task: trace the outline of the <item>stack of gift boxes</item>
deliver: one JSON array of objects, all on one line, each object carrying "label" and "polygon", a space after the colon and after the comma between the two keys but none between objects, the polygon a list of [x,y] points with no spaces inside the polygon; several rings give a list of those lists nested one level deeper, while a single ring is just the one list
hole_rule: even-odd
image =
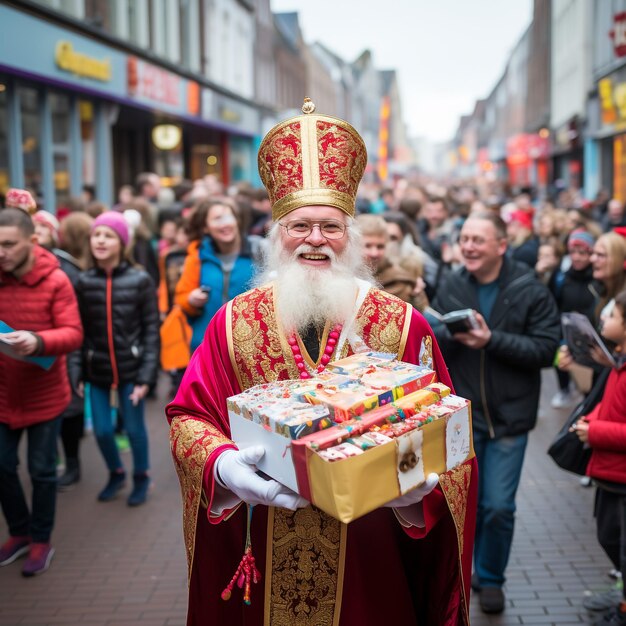
[{"label": "stack of gift boxes", "polygon": [[259,385],[227,400],[232,438],[240,448],[261,444],[267,452],[258,464],[259,470],[291,488],[340,521],[349,522],[420,485],[430,472],[441,473],[454,468],[472,456],[470,401],[451,394],[448,387],[436,381],[436,374],[428,368],[398,361],[390,355],[370,352],[351,356],[329,364],[323,372],[311,379],[282,381]]}]

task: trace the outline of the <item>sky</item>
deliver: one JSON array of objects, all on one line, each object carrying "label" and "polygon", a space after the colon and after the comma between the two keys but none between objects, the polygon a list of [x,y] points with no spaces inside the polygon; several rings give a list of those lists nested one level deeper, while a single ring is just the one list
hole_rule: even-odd
[{"label": "sky", "polygon": [[510,53],[532,20],[532,0],[314,0],[270,0],[273,12],[297,11],[305,41],[309,44],[320,41],[346,61],[354,61],[366,48],[372,50],[374,66],[380,70],[395,69],[398,74],[404,119],[412,136],[424,137],[437,142],[452,139],[461,115],[472,113],[476,100],[488,96],[503,72]]}]

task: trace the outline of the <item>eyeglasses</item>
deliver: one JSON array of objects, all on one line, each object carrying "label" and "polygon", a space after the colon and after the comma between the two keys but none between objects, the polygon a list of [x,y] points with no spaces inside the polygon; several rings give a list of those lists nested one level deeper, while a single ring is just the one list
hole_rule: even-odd
[{"label": "eyeglasses", "polygon": [[337,240],[343,238],[346,230],[346,225],[340,221],[332,220],[322,220],[316,221],[301,219],[294,219],[284,223],[279,223],[279,225],[286,229],[288,235],[294,238],[307,238],[312,232],[316,225],[320,230],[321,235],[328,240]]}]

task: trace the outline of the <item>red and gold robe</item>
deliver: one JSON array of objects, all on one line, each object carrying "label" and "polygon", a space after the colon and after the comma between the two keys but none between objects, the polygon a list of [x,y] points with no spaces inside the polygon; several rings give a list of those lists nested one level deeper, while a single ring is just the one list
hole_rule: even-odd
[{"label": "red and gold robe", "polygon": [[[401,526],[391,508],[380,508],[345,526],[311,505],[295,512],[255,505],[252,523],[252,546],[263,580],[252,587],[250,607],[244,604],[238,588],[227,603],[220,596],[243,555],[246,526],[246,506],[239,506],[221,515],[212,516],[213,464],[224,448],[232,447],[225,399],[258,383],[299,377],[292,352],[275,313],[273,288],[268,286],[244,293],[223,307],[209,324],[203,343],[194,354],[176,398],[167,408],[172,452],[181,483],[184,532],[189,568],[189,625],[268,626],[320,626],[379,625],[388,622],[408,626],[447,626],[469,624],[468,609],[477,484],[475,458],[440,476],[439,486],[423,500],[425,528]],[[430,327],[412,307],[387,293],[370,288],[355,317],[357,333],[372,350],[396,354],[405,361],[432,365],[442,383],[452,384]],[[352,353],[348,342],[334,360]]]}]

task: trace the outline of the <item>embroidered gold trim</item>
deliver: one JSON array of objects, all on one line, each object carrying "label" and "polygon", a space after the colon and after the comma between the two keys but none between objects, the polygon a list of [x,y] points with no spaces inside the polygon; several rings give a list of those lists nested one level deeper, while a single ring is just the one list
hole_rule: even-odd
[{"label": "embroidered gold trim", "polygon": [[335,605],[335,610],[333,618],[333,626],[338,626],[340,618],[343,595],[343,591],[345,572],[345,568],[347,545],[347,537],[348,525],[342,523],[340,526],[340,542],[339,547],[340,551],[339,558],[339,563],[337,579],[337,595]]},{"label": "embroidered gold trim", "polygon": [[257,384],[297,377],[297,371],[291,371],[284,358],[285,353],[277,327],[272,295],[274,286],[270,284],[236,297],[233,301],[231,325],[234,357],[233,365],[240,374],[242,391]]},{"label": "embroidered gold trim", "polygon": [[206,460],[215,449],[231,441],[220,432],[217,428],[202,420],[188,416],[177,416],[172,421],[170,427],[170,445],[181,488],[181,492],[183,503],[183,529],[188,565],[188,575],[190,579],[192,569],[198,512],[202,496],[202,482]]},{"label": "embroidered gold trim", "polygon": [[271,582],[273,562],[272,556],[273,552],[274,513],[275,507],[268,507],[267,527],[266,538],[266,559],[264,593],[264,626],[272,626],[270,622],[271,612]]},{"label": "embroidered gold trim", "polygon": [[341,210],[350,216],[355,216],[355,199],[349,194],[331,189],[321,188],[316,188],[312,189],[304,189],[289,193],[280,199],[276,201],[272,207],[272,217],[273,221],[278,221],[290,212],[303,206],[327,205],[335,207]]},{"label": "embroidered gold trim", "polygon": [[[347,536],[347,527],[314,507],[308,507],[295,512],[270,508],[268,515],[266,573],[264,626],[289,626],[300,623],[328,626],[337,626],[340,618]],[[237,297],[233,303],[231,324],[232,328],[233,353],[231,357],[241,373],[242,388],[273,380],[298,377],[298,371],[284,331],[276,314],[274,285],[269,285],[260,289]],[[370,289],[357,315],[360,323],[359,333],[372,349],[398,354],[408,334],[410,320],[405,303],[378,290]],[[340,357],[347,356],[350,346],[346,343]],[[328,336],[330,325],[324,330],[324,337]]]},{"label": "embroidered gold trim", "polygon": [[303,189],[310,189],[319,187],[319,162],[317,148],[317,136],[314,118],[304,117],[300,123],[302,147],[302,162],[303,184]]},{"label": "embroidered gold trim", "polygon": [[458,546],[459,560],[459,569],[461,581],[461,591],[463,599],[464,614],[467,622],[469,625],[469,615],[467,611],[468,604],[465,595],[465,590],[462,561],[462,557],[464,548],[464,530],[467,507],[467,501],[468,489],[471,478],[472,470],[471,463],[467,462],[454,469],[440,475],[439,482],[455,525]]},{"label": "embroidered gold trim", "polygon": [[398,359],[402,359],[405,351],[412,317],[411,312],[411,308],[407,305],[405,313],[404,323],[401,336],[400,345],[398,352]]},{"label": "embroidered gold trim", "polygon": [[343,578],[347,527],[316,508],[310,506],[293,512],[285,509],[273,509],[268,520],[268,543],[274,547],[269,553],[266,571],[266,595],[265,626],[291,626],[295,624],[309,624],[319,626],[337,626],[339,620],[341,599],[339,580]]},{"label": "embroidered gold trim", "polygon": [[405,328],[408,305],[400,299],[376,289],[370,289],[357,316],[358,333],[372,350],[398,355],[400,352],[402,335]]},{"label": "embroidered gold trim", "polygon": [[[353,139],[359,138],[364,151],[365,149],[365,145],[359,134],[351,124],[340,118],[319,114],[314,114],[298,115],[287,119],[272,128],[263,139],[262,144],[263,144],[271,137],[280,132],[283,128],[288,126],[295,122],[301,122],[305,120],[313,120],[315,125],[319,121],[321,121],[333,124],[343,129],[347,130]],[[259,153],[263,152],[260,148]]]},{"label": "embroidered gold trim", "polygon": [[233,342],[232,313],[233,300],[232,300],[227,303],[226,316],[226,330],[228,349],[230,360],[238,382],[240,389],[243,389],[240,371],[235,359],[235,356]]}]

